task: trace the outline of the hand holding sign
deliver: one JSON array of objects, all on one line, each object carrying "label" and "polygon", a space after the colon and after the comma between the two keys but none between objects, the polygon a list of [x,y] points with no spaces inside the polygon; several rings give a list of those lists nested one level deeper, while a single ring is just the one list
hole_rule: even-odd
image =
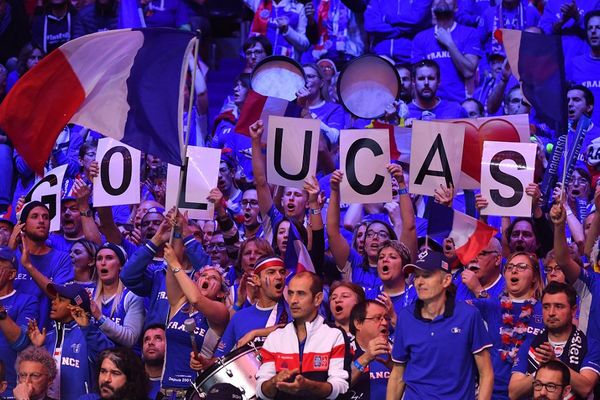
[{"label": "hand holding sign", "polygon": [[[269,116],[267,147],[267,177],[269,183],[288,187],[302,188],[307,177],[316,175],[317,159],[321,125],[320,120]],[[288,152],[287,149],[295,149]],[[284,149],[286,149],[284,158]]]},{"label": "hand holding sign", "polygon": [[392,200],[392,190],[391,177],[387,170],[387,166],[390,161],[390,152],[389,131],[384,129],[368,129],[366,130],[342,130],[340,136],[340,147],[341,157],[340,166],[346,177],[340,184],[342,202],[350,203],[371,203],[388,202]]},{"label": "hand holding sign", "polygon": [[[98,174],[94,179],[93,192],[94,206],[97,207],[127,204],[138,204],[140,201],[140,172],[141,152],[134,148],[121,143],[111,138],[104,138],[99,140],[96,157],[99,162],[99,169]],[[90,167],[90,175],[93,173]]]},{"label": "hand holding sign", "polygon": [[481,210],[482,214],[489,215],[530,217],[532,210],[532,200],[536,201],[537,206],[541,193],[538,186],[534,184],[530,184],[533,180],[536,152],[536,145],[532,143],[487,142],[484,145],[481,169],[481,195],[490,202],[488,206]]}]

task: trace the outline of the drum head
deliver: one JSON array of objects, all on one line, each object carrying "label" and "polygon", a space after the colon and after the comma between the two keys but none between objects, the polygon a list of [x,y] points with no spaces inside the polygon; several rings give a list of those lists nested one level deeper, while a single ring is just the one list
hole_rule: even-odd
[{"label": "drum head", "polygon": [[259,350],[262,346],[262,342],[256,342],[254,346],[248,345],[243,346],[233,351],[226,356],[221,358],[213,365],[198,375],[194,384],[186,391],[186,400],[198,400],[203,399],[207,391],[216,383],[230,383],[241,389],[243,396],[243,400],[250,400],[256,398],[255,390],[256,384],[256,380],[255,376],[260,366]]},{"label": "drum head", "polygon": [[347,111],[357,118],[372,119],[382,117],[386,107],[399,98],[400,90],[400,79],[398,73],[392,64],[383,58],[373,55],[364,55],[349,62],[340,75],[338,82],[338,91],[340,101]]},{"label": "drum head", "polygon": [[294,60],[288,57],[282,56],[272,56],[264,59],[257,64],[251,76],[251,86],[254,91],[264,96],[281,98],[290,101],[296,100],[296,92],[306,85],[305,75],[301,66]]}]

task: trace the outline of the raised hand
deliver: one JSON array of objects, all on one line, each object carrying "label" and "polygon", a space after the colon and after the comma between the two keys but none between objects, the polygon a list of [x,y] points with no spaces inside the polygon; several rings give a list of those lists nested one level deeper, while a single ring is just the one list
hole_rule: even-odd
[{"label": "raised hand", "polygon": [[44,328],[40,331],[36,321],[37,320],[33,319],[28,321],[27,334],[31,342],[34,346],[39,347],[43,346],[46,338],[46,328]]},{"label": "raised hand", "polygon": [[344,175],[342,171],[340,170],[335,170],[332,174],[330,180],[330,189],[333,191],[339,191],[340,187],[340,184],[343,179]]},{"label": "raised hand", "polygon": [[249,131],[251,139],[260,141],[261,138],[263,134],[264,129],[264,125],[262,120],[258,120],[249,127]]}]

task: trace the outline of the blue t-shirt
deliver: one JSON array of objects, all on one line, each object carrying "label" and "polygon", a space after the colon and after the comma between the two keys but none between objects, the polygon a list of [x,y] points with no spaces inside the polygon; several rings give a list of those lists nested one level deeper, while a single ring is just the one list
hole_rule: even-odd
[{"label": "blue t-shirt", "polygon": [[13,344],[9,343],[4,334],[0,333],[0,360],[4,365],[4,369],[8,386],[5,392],[0,393],[0,397],[8,397],[12,396],[12,390],[15,386],[17,380],[15,368],[15,363],[18,350],[22,350],[27,343],[26,334],[29,319],[38,319],[39,306],[38,299],[25,293],[20,293],[14,290],[12,293],[0,298],[0,303],[6,310],[9,316],[17,325],[21,327],[21,337]]},{"label": "blue t-shirt", "polygon": [[165,27],[178,28],[189,23],[189,18],[190,10],[184,0],[152,0],[147,6],[144,17],[147,27]]},{"label": "blue t-shirt", "polygon": [[433,108],[429,110],[422,109],[422,108],[416,105],[414,101],[408,104],[408,112],[409,110],[408,118],[413,118],[419,120],[423,120],[423,113],[426,111],[429,115],[428,120],[440,119],[468,118],[467,113],[459,103],[442,99],[440,99],[439,103]]},{"label": "blue t-shirt", "polygon": [[[71,263],[68,253],[63,252],[52,248],[46,255],[34,255],[30,254],[31,263],[37,268],[37,270],[50,279],[53,283],[62,284],[74,280],[74,269]],[[18,292],[30,294],[38,299],[40,307],[38,324],[40,328],[45,327],[49,330],[52,326],[49,315],[51,299],[45,295],[22,265],[20,264],[21,252],[17,251],[16,258],[19,262],[16,278],[14,282],[14,287]]]},{"label": "blue t-shirt", "polygon": [[[501,353],[504,347],[502,343],[501,330],[504,327],[502,321],[505,311],[501,306],[501,302],[499,298],[492,298],[483,300],[474,300],[473,303],[480,311],[487,325],[493,344],[493,348],[491,352],[491,358],[494,371],[494,386],[493,399],[504,399],[508,400],[508,386],[510,379],[513,364],[511,360],[503,360]],[[538,334],[544,327],[543,322],[541,302],[537,301],[533,307],[533,312],[530,318],[527,328],[527,333],[525,339],[529,339]],[[512,301],[512,312],[514,323],[518,321],[521,314],[524,302]]]},{"label": "blue t-shirt", "polygon": [[[405,287],[405,291],[393,296],[389,296],[394,306],[394,309],[397,315],[403,309],[413,304],[418,298],[415,287],[413,285],[409,285]],[[367,299],[376,299],[383,291],[383,285],[375,288],[369,289],[365,291],[365,295]]]},{"label": "blue t-shirt", "polygon": [[[345,394],[339,397],[339,399],[348,400],[358,399],[365,400],[372,400],[385,399],[386,395],[387,385],[390,373],[389,368],[378,360],[374,360],[365,367],[365,371],[356,382]],[[354,361],[364,354],[364,350],[356,344],[357,347],[353,357]]]},{"label": "blue t-shirt", "polygon": [[[573,19],[568,20],[562,27],[561,32],[563,46],[564,58],[566,61],[571,60],[578,55],[583,53],[585,46],[582,36],[584,16],[586,12],[600,8],[600,1],[596,0],[577,0],[576,2],[580,17],[576,23]],[[569,0],[548,0],[544,7],[544,11],[540,19],[539,26],[546,34],[552,34],[552,27],[560,18],[562,14],[560,9],[562,5],[569,3]]]},{"label": "blue t-shirt", "polygon": [[480,21],[480,27],[479,27],[482,45],[486,55],[493,54],[506,54],[503,45],[493,36],[495,31],[502,28],[517,30],[523,30],[528,27],[537,26],[540,18],[540,14],[534,6],[530,4],[525,5],[521,4],[512,9],[508,9],[500,4],[495,7],[491,7],[485,10]]},{"label": "blue t-shirt", "polygon": [[474,355],[492,346],[484,321],[476,308],[461,302],[454,302],[454,298],[448,298],[444,314],[432,320],[423,319],[420,312],[422,305],[420,300],[399,312],[392,355],[394,362],[406,364],[403,380],[405,384],[404,399],[475,399],[476,367]]},{"label": "blue t-shirt", "polygon": [[597,317],[600,315],[600,274],[592,271],[581,268],[579,279],[574,285],[581,300],[581,307],[579,323],[587,337],[600,343],[600,318]]},{"label": "blue t-shirt", "polygon": [[198,351],[203,357],[208,358],[212,357],[219,338],[209,326],[207,318],[195,310],[189,305],[185,303],[167,324],[165,333],[166,341],[165,362],[162,379],[161,387],[183,389],[188,388],[195,380],[197,376],[197,372],[190,367],[190,353],[192,352],[191,337],[185,330],[184,321],[189,318],[193,318],[196,324],[196,328],[193,335]]},{"label": "blue t-shirt", "polygon": [[[415,63],[424,59],[434,60],[439,64],[441,77],[439,88],[437,94],[440,98],[451,101],[461,102],[467,97],[466,93],[465,80],[457,69],[447,48],[441,44],[435,37],[436,26],[422,32],[416,35],[412,43],[412,62]],[[481,51],[479,37],[476,29],[455,23],[450,32],[458,50],[464,55],[474,55],[481,58],[482,53]]]},{"label": "blue t-shirt", "polygon": [[376,265],[372,266],[370,265],[365,268],[363,263],[364,259],[357,251],[351,248],[349,254],[346,266],[351,268],[351,279],[353,283],[363,287],[364,290],[373,289],[382,285],[381,279],[379,278]]},{"label": "blue t-shirt", "polygon": [[[273,312],[275,313],[272,323],[269,326],[275,325],[281,323],[286,323],[291,321],[291,315],[284,301],[280,301],[276,306],[278,310],[274,310],[275,307],[266,309],[261,309],[256,305],[242,309],[234,314],[227,327],[215,352],[215,357],[222,357],[227,355],[236,345],[239,340],[247,333],[256,329],[265,328]],[[265,337],[258,337],[255,341],[264,341]]]},{"label": "blue t-shirt", "polygon": [[330,142],[337,143],[339,140],[339,130],[344,129],[346,118],[344,110],[339,104],[328,102],[324,102],[319,107],[310,108],[310,113],[329,127],[329,128],[337,130],[337,135],[333,134],[328,135]]},{"label": "blue t-shirt", "polygon": [[[589,52],[589,49],[586,49],[586,53],[580,55],[565,63],[565,70],[567,80],[580,84],[590,89],[595,99],[600,99],[600,60],[592,58]],[[600,124],[600,107],[594,107],[592,119],[596,124]]]},{"label": "blue t-shirt", "polygon": [[[473,294],[466,285],[462,282],[460,273],[459,275],[458,273],[457,278],[454,282],[457,288],[456,297],[458,301],[472,300],[477,298],[476,294]],[[504,291],[505,285],[505,281],[502,275],[499,275],[498,279],[489,287],[485,289],[491,299],[495,299],[499,298]]]}]

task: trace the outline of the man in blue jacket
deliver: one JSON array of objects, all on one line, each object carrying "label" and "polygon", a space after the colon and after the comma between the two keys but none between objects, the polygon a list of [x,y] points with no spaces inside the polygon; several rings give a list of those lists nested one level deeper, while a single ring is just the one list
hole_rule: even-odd
[{"label": "man in blue jacket", "polygon": [[53,296],[50,317],[54,322],[53,329],[47,333],[44,327],[41,332],[33,320],[29,327],[29,336],[32,343],[36,346],[44,346],[53,356],[58,366],[58,374],[49,391],[50,397],[63,400],[75,400],[84,394],[90,393],[95,385],[93,377],[96,372],[92,370],[98,354],[103,350],[112,346],[112,342],[97,328],[96,323],[90,320],[91,309],[89,296],[84,287],[76,283],[68,283],[64,285],[58,285],[50,283],[47,290]]}]

